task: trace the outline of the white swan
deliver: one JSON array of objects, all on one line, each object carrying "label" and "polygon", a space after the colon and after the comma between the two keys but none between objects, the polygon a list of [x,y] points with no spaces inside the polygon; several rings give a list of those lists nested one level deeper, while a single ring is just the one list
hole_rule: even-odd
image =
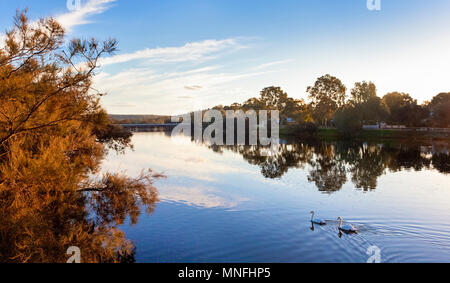
[{"label": "white swan", "polygon": [[312,216],[311,217],[311,222],[315,224],[321,225],[325,225],[326,224],[325,220],[318,218],[315,219],[314,217],[315,213],[314,211],[311,211]]},{"label": "white swan", "polygon": [[353,225],[349,224],[347,224],[343,225],[343,221],[342,217],[338,217],[339,222],[340,220],[339,226],[339,230],[340,230],[346,233],[357,233],[358,231]]}]

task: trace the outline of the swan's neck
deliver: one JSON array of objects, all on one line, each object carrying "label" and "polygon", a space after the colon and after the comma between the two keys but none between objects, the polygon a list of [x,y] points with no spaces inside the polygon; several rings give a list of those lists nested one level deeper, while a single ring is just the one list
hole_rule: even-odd
[{"label": "swan's neck", "polygon": [[342,219],[338,219],[340,220],[339,227],[341,227],[343,223],[343,220]]},{"label": "swan's neck", "polygon": [[314,213],[312,213],[311,220],[311,222],[314,218]]}]

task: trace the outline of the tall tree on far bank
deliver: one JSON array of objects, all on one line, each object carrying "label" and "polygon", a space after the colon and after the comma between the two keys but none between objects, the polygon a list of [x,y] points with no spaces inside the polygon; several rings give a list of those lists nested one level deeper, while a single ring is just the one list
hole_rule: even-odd
[{"label": "tall tree on far bank", "polygon": [[283,91],[280,87],[276,87],[272,86],[271,87],[267,87],[262,90],[260,94],[260,100],[263,104],[266,109],[276,110],[280,110],[280,111],[286,107],[286,105],[288,97],[287,93]]},{"label": "tall tree on far bank", "polygon": [[337,109],[345,104],[346,94],[346,88],[344,84],[337,78],[328,74],[317,79],[314,86],[309,86],[307,89],[313,110],[313,115],[316,121],[320,121],[322,125],[327,125]]},{"label": "tall tree on far bank", "polygon": [[355,104],[361,104],[366,102],[370,100],[369,99],[377,96],[377,89],[374,83],[372,82],[368,82],[364,81],[362,82],[357,82],[354,87],[351,91],[351,102]]},{"label": "tall tree on far bank", "polygon": [[354,108],[354,111],[358,111],[361,124],[366,123],[377,123],[386,120],[388,116],[388,110],[385,105],[377,95],[377,88],[373,82],[368,83],[364,81],[362,82],[357,82],[354,87],[351,91],[351,98],[349,102]]},{"label": "tall tree on far bank", "polygon": [[440,93],[432,99],[428,106],[428,107],[431,112],[431,122],[433,126],[440,127],[450,127],[450,93]]},{"label": "tall tree on far bank", "polygon": [[244,102],[244,104],[242,106],[245,111],[251,110],[255,110],[256,111],[261,110],[265,108],[265,106],[261,100],[257,98],[251,98]]},{"label": "tall tree on far bank", "polygon": [[289,102],[288,94],[279,87],[271,86],[263,89],[260,93],[260,101],[265,109],[270,110],[278,110],[280,113],[280,117],[281,121],[285,121],[287,117],[286,108]]},{"label": "tall tree on far bank", "polygon": [[395,124],[399,124],[409,126],[419,126],[423,125],[425,119],[427,119],[429,115],[427,110],[421,106],[417,104],[417,100],[413,99],[409,94],[396,92],[392,92],[385,95],[382,100],[389,110],[389,116],[388,123]]}]

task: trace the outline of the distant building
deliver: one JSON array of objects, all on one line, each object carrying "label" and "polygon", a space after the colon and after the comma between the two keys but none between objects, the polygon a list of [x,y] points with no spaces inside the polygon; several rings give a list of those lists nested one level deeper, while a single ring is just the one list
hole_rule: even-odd
[{"label": "distant building", "polygon": [[389,125],[383,122],[381,123],[374,124],[368,125],[363,125],[363,129],[368,130],[386,129],[406,129],[408,128],[404,125]]},{"label": "distant building", "polygon": [[296,120],[292,118],[286,118],[286,123],[288,124],[292,124],[296,123]]},{"label": "distant building", "polygon": [[378,124],[374,125],[363,125],[363,129],[367,130],[371,130],[380,129],[380,125]]}]

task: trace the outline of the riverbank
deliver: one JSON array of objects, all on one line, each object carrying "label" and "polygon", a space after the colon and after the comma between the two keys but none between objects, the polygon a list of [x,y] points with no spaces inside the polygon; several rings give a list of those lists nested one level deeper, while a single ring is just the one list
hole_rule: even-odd
[{"label": "riverbank", "polygon": [[333,128],[321,128],[314,132],[299,132],[288,126],[280,127],[280,136],[316,138],[323,140],[333,140],[346,139],[370,141],[385,141],[400,140],[435,141],[450,141],[450,132],[444,132],[422,131],[389,129],[371,130],[362,130],[351,135],[346,135]]}]

